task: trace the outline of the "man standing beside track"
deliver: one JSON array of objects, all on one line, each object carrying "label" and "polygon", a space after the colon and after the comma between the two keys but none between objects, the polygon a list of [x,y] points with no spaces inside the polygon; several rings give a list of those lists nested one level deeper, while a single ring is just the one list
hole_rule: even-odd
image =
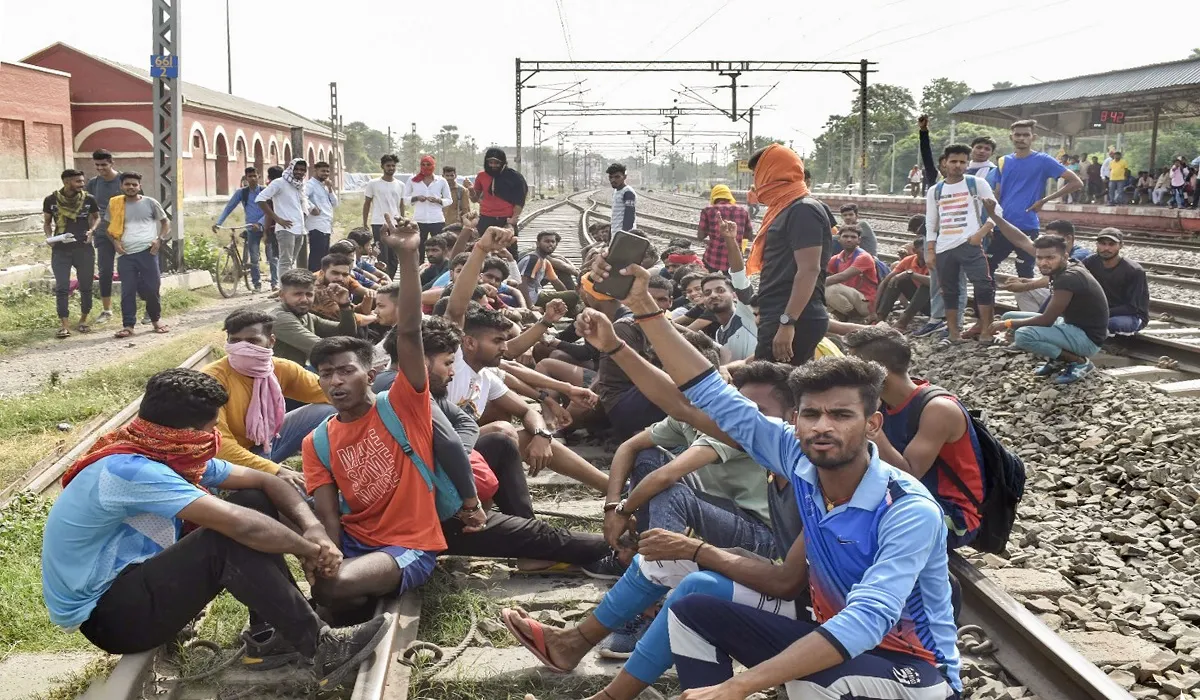
[{"label": "man standing beside track", "polygon": [[395,260],[391,250],[380,243],[380,232],[386,222],[385,216],[390,215],[393,221],[398,221],[403,217],[405,209],[403,199],[404,183],[395,178],[395,174],[399,160],[398,156],[389,153],[381,157],[382,176],[368,182],[364,190],[364,199],[362,215],[363,226],[371,229],[376,245],[380,245],[380,256],[389,278],[395,276]]},{"label": "man standing beside track", "polygon": [[463,224],[471,209],[470,190],[457,182],[457,172],[455,167],[450,165],[444,165],[442,175],[446,181],[451,195],[451,203],[443,209],[445,225]]},{"label": "man standing beside track", "polygon": [[304,181],[308,168],[307,162],[301,159],[293,159],[286,168],[281,178],[271,181],[256,198],[266,217],[275,224],[275,232],[279,253],[278,271],[281,277],[295,267],[301,239],[305,237],[304,219],[310,208],[304,188]]},{"label": "man standing beside track", "polygon": [[[217,234],[227,218],[240,204],[243,208],[246,228],[244,233],[246,240],[244,248],[246,254],[243,263],[249,265],[253,288],[256,292],[261,290],[260,254],[265,234],[264,227],[264,215],[257,201],[257,197],[264,188],[258,184],[258,173],[255,167],[251,166],[244,170],[245,185],[232,194],[225,208],[212,227],[213,234]],[[277,255],[272,256],[270,243],[267,248],[271,290],[276,290],[278,286],[278,278]]]},{"label": "man standing beside track", "polygon": [[[1078,176],[1049,154],[1032,150],[1037,123],[1034,119],[1013,122],[1010,128],[1010,135],[1015,151],[999,160],[1000,182],[996,194],[1005,215],[1011,223],[1033,240],[1039,235],[1038,213],[1044,204],[1081,189],[1084,183]],[[1014,246],[1005,236],[994,236],[988,248],[989,267],[993,274],[1000,265],[1014,250]],[[1030,254],[1019,250],[1016,266],[1020,278],[1032,278],[1034,262]],[[1064,187],[1044,196],[1046,180],[1061,178],[1067,183]]]},{"label": "man standing beside track", "polygon": [[746,265],[747,275],[760,274],[758,297],[760,309],[756,358],[802,365],[813,357],[817,346],[824,337],[829,321],[824,294],[826,267],[831,254],[834,216],[827,206],[809,195],[803,162],[796,153],[779,144],[773,144],[752,154],[749,163],[760,199],[768,207]]},{"label": "man standing beside track", "polygon": [[[92,306],[92,287],[95,251],[92,246],[92,238],[100,220],[99,206],[94,196],[85,191],[84,175],[80,170],[68,169],[61,172],[63,187],[47,196],[43,201],[44,231],[51,249],[51,267],[55,280],[56,311],[60,322],[57,338],[70,337],[68,303],[71,292],[70,279],[72,267],[76,270],[81,311],[77,330],[81,333],[91,332],[87,322]],[[66,236],[67,240],[49,241],[60,236]]]},{"label": "man standing beside track", "polygon": [[[112,241],[107,232],[107,220],[94,231],[93,240],[96,251],[96,263],[99,281],[102,310],[95,322],[101,324],[110,320],[112,316],[112,292],[116,253]],[[112,154],[103,148],[93,152],[93,161],[97,174],[87,182],[86,191],[95,198],[102,218],[106,214],[110,199],[121,193],[120,173],[114,168]]]},{"label": "man standing beside track", "polygon": [[306,183],[306,194],[310,208],[305,214],[305,228],[308,232],[309,247],[308,254],[308,269],[314,273],[321,269],[321,260],[328,254],[333,228],[333,213],[338,204],[338,197],[330,177],[330,165],[322,161],[313,165],[313,175]]},{"label": "man standing beside track", "polygon": [[1103,289],[1109,305],[1109,332],[1118,335],[1133,335],[1146,326],[1149,320],[1149,293],[1145,272],[1139,264],[1122,256],[1123,234],[1119,229],[1109,227],[1101,230],[1096,237],[1097,252],[1082,262]]},{"label": "man standing beside track", "polygon": [[[518,233],[519,218],[526,202],[527,192],[527,183],[521,174],[508,166],[505,152],[501,148],[491,147],[485,151],[484,169],[478,173],[471,190],[472,200],[480,204],[477,231],[484,232],[491,226],[512,228],[514,233]],[[515,237],[508,249],[514,258],[519,254]]]},{"label": "man standing beside track", "polygon": [[421,247],[418,254],[422,263],[425,259],[425,242],[429,236],[440,234],[445,224],[445,217],[443,209],[453,203],[452,194],[446,180],[434,173],[436,162],[432,155],[423,155],[420,160],[420,170],[404,186],[403,202],[413,207],[413,218],[420,230]]},{"label": "man standing beside track", "polygon": [[636,226],[636,193],[626,182],[626,169],[623,164],[613,163],[606,170],[613,193],[610,225],[613,236],[619,231],[633,231]]}]

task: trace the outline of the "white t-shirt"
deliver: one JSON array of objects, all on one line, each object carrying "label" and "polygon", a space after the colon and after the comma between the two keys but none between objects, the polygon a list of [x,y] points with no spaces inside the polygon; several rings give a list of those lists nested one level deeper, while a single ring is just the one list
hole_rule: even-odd
[{"label": "white t-shirt", "polygon": [[[980,229],[980,222],[984,210],[981,199],[994,199],[993,191],[984,178],[975,177],[977,196],[972,198],[965,178],[959,182],[952,184],[944,182],[929,188],[927,195],[927,205],[926,220],[938,222],[936,231],[931,230],[931,234],[935,236],[936,243],[935,252],[940,253],[960,245]],[[940,188],[941,196],[940,203],[936,198]]]},{"label": "white t-shirt", "polygon": [[[413,205],[413,218],[418,223],[444,223],[445,217],[443,208],[453,202],[447,181],[440,176],[434,175],[432,183],[428,183],[414,179],[405,184],[403,195],[405,203]],[[435,202],[423,201],[412,203],[412,196],[436,198]]]},{"label": "white t-shirt", "polygon": [[369,223],[373,225],[381,225],[385,224],[384,213],[391,214],[393,221],[399,219],[400,206],[404,190],[404,183],[397,179],[386,181],[381,178],[369,180],[364,190],[365,197],[372,199]]},{"label": "white t-shirt", "polygon": [[484,413],[487,403],[504,395],[507,391],[502,370],[495,368],[483,368],[481,372],[476,372],[465,362],[461,347],[455,353],[454,377],[449,386],[447,393],[449,400],[477,420]]},{"label": "white t-shirt", "polygon": [[304,226],[307,206],[307,198],[302,191],[281,177],[274,180],[256,196],[256,202],[270,201],[278,218],[289,221],[293,224],[285,230],[298,235],[307,235]]}]

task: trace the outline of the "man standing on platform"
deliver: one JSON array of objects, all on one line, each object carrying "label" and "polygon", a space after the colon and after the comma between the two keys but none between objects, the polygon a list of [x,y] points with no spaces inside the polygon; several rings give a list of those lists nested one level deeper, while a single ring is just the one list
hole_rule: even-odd
[{"label": "man standing on platform", "polygon": [[331,165],[322,161],[313,165],[313,176],[305,184],[305,191],[310,207],[305,219],[305,227],[308,231],[309,246],[308,269],[314,273],[320,270],[321,260],[328,254],[333,225],[333,214],[339,200],[330,177]]},{"label": "man standing on platform", "polygon": [[[105,323],[112,318],[112,292],[116,253],[113,243],[107,232],[107,224],[103,223],[93,233],[93,243],[96,250],[96,263],[99,280],[102,311],[96,319],[96,323]],[[93,152],[93,161],[97,174],[87,182],[86,191],[95,198],[102,218],[106,213],[110,200],[121,193],[120,173],[114,169],[112,154],[103,148]]]}]

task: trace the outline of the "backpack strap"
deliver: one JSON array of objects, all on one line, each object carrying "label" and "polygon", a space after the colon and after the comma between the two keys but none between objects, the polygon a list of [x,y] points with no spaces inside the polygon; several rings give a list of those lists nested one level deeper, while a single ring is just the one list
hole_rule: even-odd
[{"label": "backpack strap", "polygon": [[[919,429],[920,417],[928,403],[936,398],[943,397],[955,398],[952,393],[938,386],[927,384],[919,389],[910,404],[907,427],[909,435],[915,436]],[[946,475],[977,509],[981,508],[982,504],[974,495],[961,478],[945,465],[943,461],[935,457],[934,466],[940,469],[941,473]],[[972,419],[969,413],[963,408],[964,417],[966,418],[968,431],[972,429]]]},{"label": "backpack strap", "polygon": [[314,449],[321,463],[326,470],[331,470],[331,454],[328,430],[328,423],[334,417],[331,415],[321,422],[312,433]]},{"label": "backpack strap", "polygon": [[376,395],[376,406],[381,419],[391,436],[400,447],[406,456],[417,466],[418,470],[430,491],[434,490],[432,474],[422,458],[413,449],[409,442],[402,422],[391,405],[386,391]]}]

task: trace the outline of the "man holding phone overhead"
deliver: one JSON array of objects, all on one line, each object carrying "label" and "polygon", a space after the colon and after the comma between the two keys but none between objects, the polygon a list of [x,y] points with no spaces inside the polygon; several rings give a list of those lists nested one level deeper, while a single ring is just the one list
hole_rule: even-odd
[{"label": "man holding phone overhead", "polygon": [[760,273],[757,359],[802,364],[812,358],[828,327],[828,316],[824,301],[825,269],[831,254],[834,215],[825,204],[809,196],[803,162],[795,152],[779,144],[773,144],[754,153],[749,161],[758,197],[768,208],[746,265],[746,274]]}]

